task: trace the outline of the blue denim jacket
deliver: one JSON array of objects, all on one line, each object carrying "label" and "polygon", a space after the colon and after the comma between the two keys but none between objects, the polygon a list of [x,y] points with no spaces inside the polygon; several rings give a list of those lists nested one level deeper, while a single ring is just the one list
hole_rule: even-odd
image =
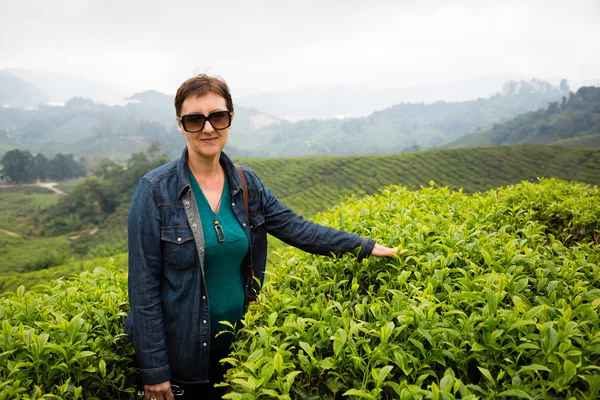
[{"label": "blue denim jacket", "polygon": [[[201,223],[187,172],[187,147],[181,157],[152,171],[141,179],[132,199],[128,222],[129,272],[129,291],[130,311],[125,324],[125,332],[132,338],[142,384],[155,384],[173,379],[183,383],[208,383],[208,361],[210,349],[210,336],[209,304],[203,270],[204,241]],[[249,271],[253,265],[255,274],[262,284],[266,264],[267,252],[267,232],[289,244],[311,253],[324,255],[339,254],[361,247],[358,258],[362,259],[370,254],[375,244],[374,240],[312,223],[297,215],[278,201],[249,168],[242,167],[248,188],[249,202],[249,218],[245,214],[242,195],[242,184],[232,161],[222,152],[220,162],[230,182],[233,211],[248,236],[250,244],[249,255],[240,270],[248,283]]]}]

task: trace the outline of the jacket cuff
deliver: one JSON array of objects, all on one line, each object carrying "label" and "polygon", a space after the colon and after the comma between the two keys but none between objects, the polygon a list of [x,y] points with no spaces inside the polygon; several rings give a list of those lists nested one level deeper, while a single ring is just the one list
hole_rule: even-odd
[{"label": "jacket cuff", "polygon": [[374,247],[376,242],[372,239],[366,237],[362,239],[361,245],[361,249],[358,255],[358,260],[359,262],[366,258],[370,256]]},{"label": "jacket cuff", "polygon": [[170,381],[171,379],[170,365],[166,365],[158,368],[150,369],[138,369],[139,374],[141,381],[142,385],[152,385],[161,383],[166,381]]}]

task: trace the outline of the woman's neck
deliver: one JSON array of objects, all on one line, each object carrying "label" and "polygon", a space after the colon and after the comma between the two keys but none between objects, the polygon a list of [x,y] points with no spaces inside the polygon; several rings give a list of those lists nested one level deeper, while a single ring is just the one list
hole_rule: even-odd
[{"label": "woman's neck", "polygon": [[219,161],[220,159],[220,153],[212,158],[204,158],[200,157],[190,154],[188,156],[188,166],[193,175],[195,176],[198,181],[211,180],[221,176],[223,171]]}]

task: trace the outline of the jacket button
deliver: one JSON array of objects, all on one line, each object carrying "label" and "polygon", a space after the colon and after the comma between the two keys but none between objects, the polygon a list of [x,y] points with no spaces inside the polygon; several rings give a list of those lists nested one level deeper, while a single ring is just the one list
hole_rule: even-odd
[{"label": "jacket button", "polygon": [[194,228],[198,226],[196,225],[198,224],[194,223],[192,225]]},{"label": "jacket button", "polygon": [[190,204],[189,201],[185,201],[185,204],[188,205]]},{"label": "jacket button", "polygon": [[176,239],[178,240],[176,241],[181,242],[182,240],[182,238],[180,237]]},{"label": "jacket button", "polygon": [[203,320],[203,323],[206,324],[208,322],[205,320]]},{"label": "jacket button", "polygon": [[206,298],[206,296],[202,296],[202,299],[205,300]]},{"label": "jacket button", "polygon": [[205,343],[204,341],[203,346],[206,347],[207,345],[206,341]]},{"label": "jacket button", "polygon": [[235,206],[235,203],[232,203],[232,206]]},{"label": "jacket button", "polygon": [[242,224],[245,228],[246,224],[245,223]]}]

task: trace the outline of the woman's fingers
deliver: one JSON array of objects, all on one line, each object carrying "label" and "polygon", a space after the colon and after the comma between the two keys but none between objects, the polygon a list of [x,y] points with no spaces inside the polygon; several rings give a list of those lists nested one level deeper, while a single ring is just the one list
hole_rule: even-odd
[{"label": "woman's fingers", "polygon": [[145,400],[175,400],[171,389],[170,381],[166,381],[159,384],[151,385],[145,385],[144,388]]}]

